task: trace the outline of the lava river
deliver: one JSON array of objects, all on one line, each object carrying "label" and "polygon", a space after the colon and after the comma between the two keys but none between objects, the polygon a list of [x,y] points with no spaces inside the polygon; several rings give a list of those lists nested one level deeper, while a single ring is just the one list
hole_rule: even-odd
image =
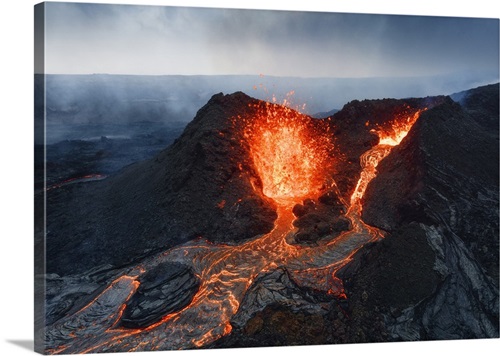
[{"label": "lava river", "polygon": [[[261,125],[262,129],[248,131],[253,133],[248,138],[252,150],[251,155],[258,172],[262,176],[264,194],[276,201],[278,216],[273,231],[240,245],[221,245],[202,240],[192,241],[145,260],[139,265],[127,269],[94,299],[82,309],[58,321],[47,329],[47,343],[51,346],[48,353],[83,353],[185,349],[206,346],[231,332],[231,318],[237,311],[247,291],[257,277],[277,268],[286,268],[299,284],[318,285],[326,281],[331,284],[325,287],[330,294],[342,296],[342,282],[335,277],[336,271],[350,261],[355,252],[368,242],[383,237],[382,231],[367,225],[361,219],[361,200],[369,181],[375,177],[377,164],[387,156],[393,147],[400,143],[420,114],[419,110],[412,116],[394,121],[389,129],[376,132],[380,139],[378,144],[362,155],[360,164],[362,168],[360,178],[348,204],[347,218],[351,221],[352,229],[319,246],[300,246],[287,243],[287,237],[294,232],[292,207],[306,197],[314,196],[319,187],[321,174],[316,164],[324,164],[324,152],[316,148],[329,143],[305,139],[307,129],[302,125],[295,125],[293,119],[288,118],[272,126]],[[119,322],[127,302],[137,290],[140,284],[137,278],[149,270],[166,262],[177,262],[190,266],[201,282],[200,287],[189,304],[181,310],[167,315],[154,324],[144,328],[133,329],[121,327]]]}]

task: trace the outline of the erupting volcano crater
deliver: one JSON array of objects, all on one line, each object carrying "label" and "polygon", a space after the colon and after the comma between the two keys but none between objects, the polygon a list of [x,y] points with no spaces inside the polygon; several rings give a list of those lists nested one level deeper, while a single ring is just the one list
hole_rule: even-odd
[{"label": "erupting volcano crater", "polygon": [[[459,104],[446,97],[353,101],[331,117],[316,120],[284,105],[255,100],[242,93],[213,96],[174,143],[152,159],[132,165],[105,179],[82,184],[62,184],[48,191],[47,234],[47,292],[45,332],[48,353],[74,353],[354,342],[498,335],[498,326],[491,321],[498,316],[497,256],[478,257],[477,242],[498,248],[498,219],[491,220],[492,209],[498,209],[498,154],[489,152],[498,137],[498,109],[477,114],[467,102]],[[480,139],[478,145],[463,152],[442,142],[461,142],[466,133]],[[461,301],[465,293],[470,309],[453,304],[447,314],[438,310],[445,294]],[[460,157],[478,157],[483,161],[486,172],[478,177]],[[498,86],[471,92],[469,98],[498,94]],[[487,222],[491,235],[467,223],[472,215],[478,222]],[[478,196],[486,197],[472,207],[464,207],[463,202]],[[482,286],[476,293],[464,286]],[[472,331],[479,322],[483,331]]]}]

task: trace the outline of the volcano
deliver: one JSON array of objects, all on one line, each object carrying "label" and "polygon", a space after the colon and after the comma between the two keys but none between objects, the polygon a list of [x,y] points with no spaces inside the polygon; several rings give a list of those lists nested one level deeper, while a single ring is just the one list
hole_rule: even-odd
[{"label": "volcano", "polygon": [[230,95],[216,94],[203,106],[178,139],[154,158],[131,165],[104,179],[77,184],[61,185],[46,191],[47,207],[45,316],[41,327],[47,353],[74,353],[230,347],[498,337],[498,84],[466,91],[458,103],[445,96],[421,98],[353,101],[330,117],[316,120],[285,105],[257,100],[239,92]]}]

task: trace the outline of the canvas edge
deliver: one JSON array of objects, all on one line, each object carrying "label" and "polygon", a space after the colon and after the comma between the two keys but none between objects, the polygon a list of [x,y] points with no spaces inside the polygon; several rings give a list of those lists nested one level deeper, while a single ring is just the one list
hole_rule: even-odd
[{"label": "canvas edge", "polygon": [[46,209],[46,183],[45,120],[45,25],[45,2],[34,5],[34,116],[34,351],[42,354],[46,354],[45,337],[45,311],[46,289],[45,277],[46,267],[45,241],[46,233],[45,215]]}]

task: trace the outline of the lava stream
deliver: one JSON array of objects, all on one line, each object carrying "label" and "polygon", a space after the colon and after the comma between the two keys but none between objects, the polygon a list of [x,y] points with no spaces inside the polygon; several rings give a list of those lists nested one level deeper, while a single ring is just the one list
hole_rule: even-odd
[{"label": "lava stream", "polygon": [[[58,339],[62,334],[59,329],[78,329],[84,319],[85,323],[97,326],[86,330],[81,333],[75,333],[73,338],[66,339],[64,353],[103,352],[113,350],[136,350],[175,349],[199,347],[210,343],[225,335],[231,331],[230,319],[237,311],[246,291],[258,275],[278,265],[284,265],[289,257],[296,254],[297,249],[286,243],[286,235],[293,231],[291,205],[279,205],[275,229],[258,239],[239,246],[212,245],[207,242],[197,242],[197,245],[186,245],[172,249],[142,264],[140,269],[144,271],[164,262],[181,262],[192,266],[196,274],[200,277],[202,284],[190,305],[179,312],[168,315],[161,321],[144,329],[137,330],[111,327],[119,318],[120,309],[129,298],[128,294],[115,298],[110,297],[115,294],[115,288],[110,287],[87,306],[71,317],[65,318],[62,323],[57,323],[50,333],[51,338]],[[98,307],[111,298],[116,303],[114,311],[108,303],[103,311]],[[133,276],[124,276],[119,278],[137,283]],[[107,323],[102,323],[103,313],[110,313],[106,318]],[[52,353],[59,353],[55,348]]]},{"label": "lava stream", "polygon": [[[316,182],[317,174],[310,160],[304,161],[306,166],[298,166],[301,153],[297,151],[270,153],[262,147],[254,147],[255,161],[260,174],[272,174],[268,179],[263,179],[265,192],[274,198],[277,204],[277,219],[273,230],[259,238],[237,246],[212,244],[207,241],[199,240],[176,247],[145,261],[140,265],[127,270],[95,299],[77,313],[67,316],[47,329],[47,341],[53,348],[47,351],[54,353],[75,353],[180,349],[195,348],[208,345],[231,332],[231,318],[237,311],[248,289],[258,276],[279,267],[285,268],[298,278],[314,283],[314,279],[326,274],[326,280],[336,284],[341,283],[335,276],[336,271],[350,261],[351,257],[367,242],[381,237],[382,233],[377,229],[366,225],[361,219],[361,199],[370,180],[375,177],[377,165],[406,134],[418,116],[418,111],[402,131],[401,126],[393,125],[393,133],[388,134],[389,140],[379,131],[380,143],[364,154],[361,159],[362,171],[357,185],[352,195],[347,215],[354,229],[344,233],[330,242],[316,247],[301,247],[287,244],[287,235],[294,233],[292,207],[305,195],[312,193],[306,184]],[[125,305],[138,286],[137,276],[165,262],[179,262],[190,266],[201,281],[201,286],[189,305],[180,311],[165,316],[161,321],[142,329],[127,329],[117,326]],[[298,127],[280,132],[283,139],[301,140],[303,133]],[[253,137],[255,144],[269,144],[269,136]],[[298,183],[299,189],[294,189],[294,182],[302,173],[306,173],[306,180]],[[298,146],[309,152],[315,152],[304,140]],[[287,167],[291,167],[296,171],[288,176],[283,174]],[[273,161],[274,156],[279,162]]]},{"label": "lava stream", "polygon": [[52,185],[46,188],[46,192],[47,191],[64,186],[71,184],[86,182],[97,181],[107,178],[107,176],[102,174],[90,174],[80,177],[70,178],[59,183],[55,184]]}]

